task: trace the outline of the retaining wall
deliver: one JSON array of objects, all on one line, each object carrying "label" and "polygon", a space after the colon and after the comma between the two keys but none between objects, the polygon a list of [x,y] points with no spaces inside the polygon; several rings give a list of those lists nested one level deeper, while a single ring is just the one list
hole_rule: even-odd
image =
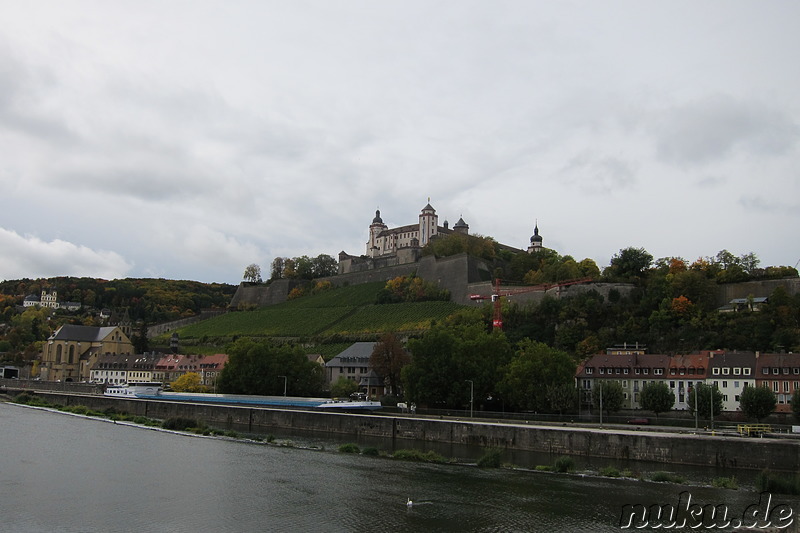
[{"label": "retaining wall", "polygon": [[625,460],[637,460],[676,464],[797,472],[800,468],[800,440],[778,438],[753,438],[669,433],[665,432],[541,425],[474,422],[463,420],[423,418],[391,415],[334,413],[298,410],[215,405],[133,399],[129,400],[99,396],[37,392],[36,394],[50,402],[65,405],[81,405],[100,410],[110,407],[133,414],[162,419],[181,416],[201,420],[212,426],[223,428],[237,427],[264,433],[276,429],[317,431],[343,435],[388,438],[394,443],[400,440],[416,440],[487,447],[491,446],[530,451]]}]

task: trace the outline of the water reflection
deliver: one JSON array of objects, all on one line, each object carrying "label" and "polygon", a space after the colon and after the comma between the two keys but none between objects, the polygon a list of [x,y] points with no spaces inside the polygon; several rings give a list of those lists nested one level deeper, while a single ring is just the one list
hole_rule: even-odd
[{"label": "water reflection", "polygon": [[[276,435],[277,439],[292,438],[296,443],[318,446],[318,451],[184,436],[0,404],[0,472],[0,509],[5,530],[25,533],[43,531],[119,532],[136,530],[181,532],[200,531],[245,532],[258,531],[476,531],[619,531],[620,512],[624,503],[675,503],[684,487],[652,483],[504,470],[481,470],[473,467],[399,462],[384,458],[332,453],[337,443],[311,435]],[[755,499],[752,492],[692,487],[696,500],[712,503],[728,503],[732,509],[742,510]],[[469,450],[452,449],[443,455],[465,457]],[[405,505],[408,497],[417,502],[410,509]],[[381,445],[373,441],[359,445]]]}]

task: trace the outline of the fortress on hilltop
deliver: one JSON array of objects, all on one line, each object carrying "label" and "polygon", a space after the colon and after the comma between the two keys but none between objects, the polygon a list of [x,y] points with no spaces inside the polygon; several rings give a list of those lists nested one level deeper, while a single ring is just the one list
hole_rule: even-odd
[{"label": "fortress on hilltop", "polygon": [[[446,219],[440,227],[439,217],[429,201],[419,214],[417,223],[391,228],[386,225],[381,217],[380,210],[376,210],[376,214],[369,226],[369,239],[366,244],[366,254],[361,256],[350,255],[343,251],[339,255],[339,273],[344,274],[417,262],[421,259],[423,247],[436,238],[456,233],[469,235],[469,226],[461,217],[451,229]],[[537,222],[527,250],[529,254],[543,250],[543,239],[539,234]],[[500,247],[516,252],[522,251],[521,249],[501,244]]]},{"label": "fortress on hilltop", "polygon": [[[322,278],[335,286],[352,285],[389,280],[399,276],[416,275],[450,292],[452,301],[464,305],[483,305],[470,297],[475,294],[487,295],[493,293],[495,272],[500,265],[497,260],[489,260],[463,253],[445,257],[423,256],[422,251],[425,245],[438,238],[453,234],[469,235],[469,226],[461,216],[452,228],[446,220],[440,226],[438,214],[429,202],[423,207],[416,223],[390,228],[383,221],[379,209],[369,226],[365,254],[356,256],[340,251],[338,275]],[[242,305],[268,306],[286,301],[292,289],[302,284],[303,280],[289,279],[277,279],[266,285],[241,284],[229,306],[235,309]],[[546,295],[563,297],[589,290],[595,290],[606,296],[613,288],[625,294],[632,288],[621,284],[586,284],[567,287],[544,288],[513,296],[516,301],[539,301]],[[527,248],[528,253],[533,254],[545,250],[537,222]],[[499,248],[522,254],[527,250],[498,243]]]}]

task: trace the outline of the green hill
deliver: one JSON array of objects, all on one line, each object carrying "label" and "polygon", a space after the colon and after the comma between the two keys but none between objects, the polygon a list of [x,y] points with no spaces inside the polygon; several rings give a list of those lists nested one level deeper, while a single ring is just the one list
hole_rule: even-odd
[{"label": "green hill", "polygon": [[465,306],[450,302],[436,301],[376,305],[377,294],[384,286],[383,281],[353,286],[334,288],[316,295],[305,296],[283,303],[250,311],[236,311],[184,327],[177,331],[183,345],[210,345],[221,347],[235,337],[244,336],[256,337],[291,338],[305,341],[318,342],[374,338],[381,333],[389,331],[415,333],[429,329],[433,321],[440,321]]}]

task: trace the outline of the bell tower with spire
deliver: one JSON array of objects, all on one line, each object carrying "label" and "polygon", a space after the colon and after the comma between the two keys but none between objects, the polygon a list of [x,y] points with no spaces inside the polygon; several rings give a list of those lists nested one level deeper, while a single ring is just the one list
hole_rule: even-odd
[{"label": "bell tower with spire", "polygon": [[537,219],[534,230],[534,235],[530,239],[530,245],[526,251],[530,254],[538,252],[543,249],[543,238],[539,234],[538,223]]}]

